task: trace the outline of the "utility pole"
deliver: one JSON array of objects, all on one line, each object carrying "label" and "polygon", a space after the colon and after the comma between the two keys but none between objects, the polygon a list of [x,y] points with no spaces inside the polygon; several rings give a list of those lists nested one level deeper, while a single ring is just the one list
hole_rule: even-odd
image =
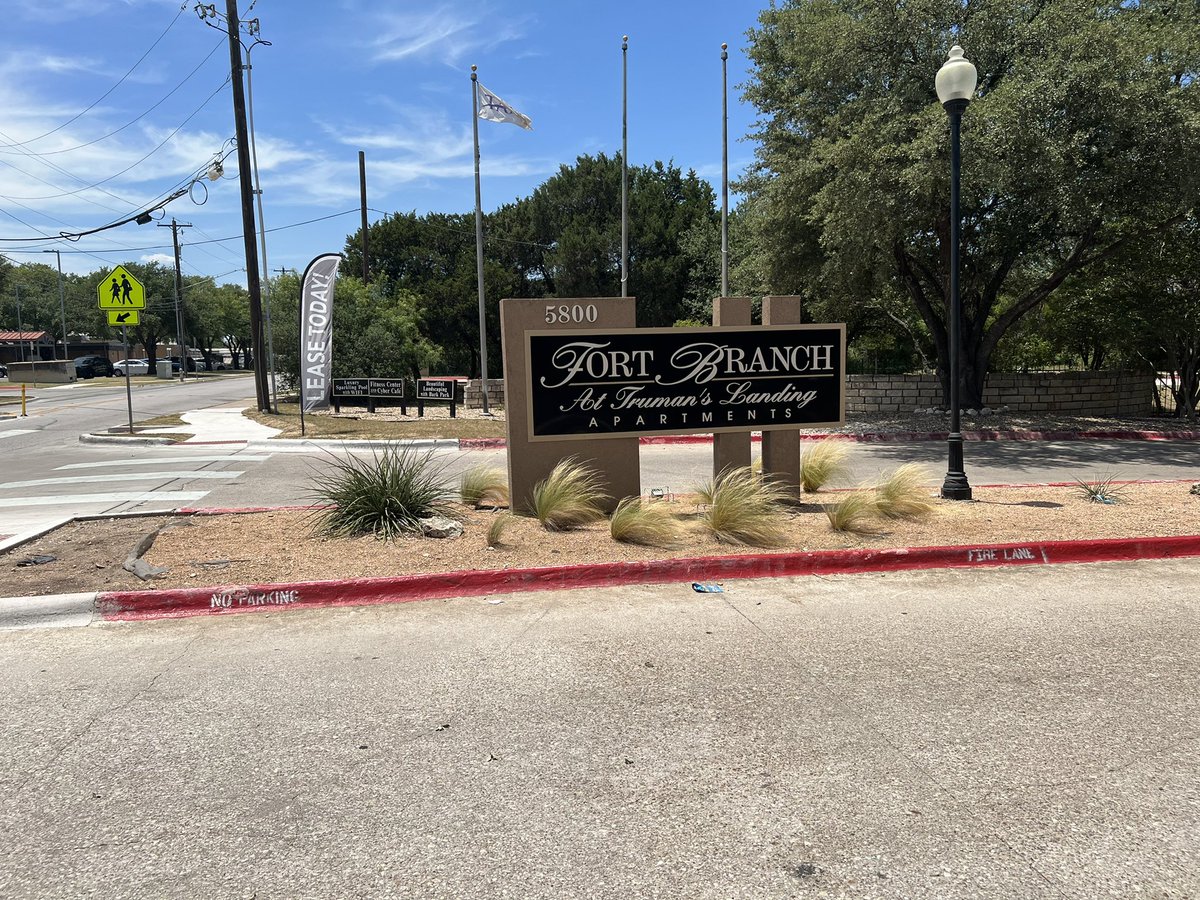
[{"label": "utility pole", "polygon": [[358,151],[360,185],[361,225],[362,263],[363,280],[364,284],[369,283],[368,240],[368,219],[365,159],[365,151]]},{"label": "utility pole", "polygon": [[188,355],[186,346],[183,340],[183,331],[181,310],[182,296],[182,285],[180,255],[180,248],[178,236],[178,228],[193,227],[189,224],[179,224],[173,217],[170,226],[160,223],[157,227],[170,227],[172,231],[175,276],[174,283],[176,328],[177,332],[177,345],[179,349],[181,360],[181,370],[180,377],[181,383],[185,381],[188,362]]},{"label": "utility pole", "polygon": [[43,250],[44,253],[52,253],[56,254],[58,265],[58,280],[60,299],[60,309],[63,339],[64,352],[63,356],[65,360],[69,360],[69,350],[67,340],[67,329],[65,315],[65,300],[62,267],[61,266],[61,254],[60,250],[55,249],[53,250]]},{"label": "utility pole", "polygon": [[23,332],[21,308],[20,301],[20,285],[14,285],[17,316],[18,346],[20,350],[20,361],[24,363],[25,359],[24,345],[21,341],[20,336]]},{"label": "utility pole", "polygon": [[271,408],[266,369],[266,355],[264,345],[260,273],[258,261],[253,187],[251,181],[251,165],[244,85],[239,13],[236,0],[226,0],[226,23],[229,42],[238,163],[243,225],[244,246],[249,297],[251,335],[256,391],[257,409],[262,412],[270,412]]}]

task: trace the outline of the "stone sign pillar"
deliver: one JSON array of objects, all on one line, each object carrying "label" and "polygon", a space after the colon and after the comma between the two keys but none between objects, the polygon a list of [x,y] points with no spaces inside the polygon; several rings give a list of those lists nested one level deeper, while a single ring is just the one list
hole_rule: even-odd
[{"label": "stone sign pillar", "polygon": [[[762,469],[764,477],[772,476],[781,484],[792,488],[798,496],[800,489],[800,442],[798,430],[764,431],[762,437]],[[762,325],[801,325],[801,298],[797,296],[768,296],[763,298],[762,311]]]},{"label": "stone sign pillar", "polygon": [[530,404],[525,335],[526,331],[619,329],[636,327],[635,297],[622,298],[526,299],[502,299],[500,305],[508,453],[508,471],[512,511],[522,514],[531,514],[530,498],[534,485],[546,477],[560,460],[572,457],[597,471],[610,497],[608,512],[624,497],[640,495],[639,442],[637,436],[594,440],[530,440]]},{"label": "stone sign pillar", "polygon": [[[747,432],[713,433],[713,477],[717,479],[724,470],[751,466],[751,433]],[[752,324],[751,301],[750,297],[720,297],[713,300],[712,322],[715,327],[748,326]]]}]

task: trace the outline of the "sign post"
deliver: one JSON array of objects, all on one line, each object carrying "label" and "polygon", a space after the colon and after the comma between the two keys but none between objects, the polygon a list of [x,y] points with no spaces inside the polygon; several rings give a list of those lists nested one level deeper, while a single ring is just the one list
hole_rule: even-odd
[{"label": "sign post", "polygon": [[[139,325],[139,311],[146,306],[144,286],[123,265],[119,265],[102,280],[97,287],[97,307],[107,312],[109,326],[121,326],[126,361],[129,357],[128,325]],[[129,434],[134,434],[130,369],[128,362],[124,367],[126,385]]]},{"label": "sign post", "polygon": [[123,368],[125,378],[127,397],[128,421],[128,428],[131,436],[134,432],[132,405],[130,365],[128,364],[129,356],[129,350],[128,331],[126,326],[122,326],[122,330],[126,363]]}]

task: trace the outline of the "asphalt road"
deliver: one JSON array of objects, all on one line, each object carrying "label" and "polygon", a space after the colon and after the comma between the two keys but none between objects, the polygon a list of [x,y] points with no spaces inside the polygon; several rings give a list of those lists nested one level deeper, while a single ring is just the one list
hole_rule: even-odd
[{"label": "asphalt road", "polygon": [[696,595],[684,584],[477,599],[0,634],[0,717],[0,897],[520,897],[1186,898],[1200,894],[1200,561],[731,581],[722,595]]},{"label": "asphalt road", "polygon": [[[245,449],[236,445],[188,447],[120,447],[80,444],[79,435],[117,425],[126,419],[122,380],[41,391],[32,418],[0,422],[0,541],[60,522],[73,515],[160,511],[189,506],[227,507],[310,503],[313,477],[332,458],[328,452],[313,449],[300,453]],[[1200,479],[1200,449],[1194,441],[1055,442],[967,442],[965,467],[973,484],[1071,481],[1111,476],[1121,479]],[[245,399],[253,390],[249,376],[190,382],[165,382],[139,387],[134,396],[135,420],[166,413],[253,403]],[[649,445],[641,449],[641,479],[644,490],[659,487],[686,493],[711,476],[711,444]],[[941,442],[852,445],[850,484],[872,479],[885,470],[905,462],[924,462],[937,480],[945,470],[946,448]],[[435,455],[450,478],[476,464],[506,465],[505,451],[438,451]]]}]

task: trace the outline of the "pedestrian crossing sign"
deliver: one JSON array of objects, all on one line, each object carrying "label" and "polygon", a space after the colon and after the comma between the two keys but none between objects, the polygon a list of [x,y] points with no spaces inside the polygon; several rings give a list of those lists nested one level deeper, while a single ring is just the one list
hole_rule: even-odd
[{"label": "pedestrian crossing sign", "polygon": [[139,311],[136,309],[128,309],[123,311],[115,309],[108,309],[107,314],[108,324],[111,326],[136,326],[140,324]]},{"label": "pedestrian crossing sign", "polygon": [[145,290],[141,283],[123,266],[118,265],[98,286],[98,308],[104,310],[139,310],[145,308]]}]

